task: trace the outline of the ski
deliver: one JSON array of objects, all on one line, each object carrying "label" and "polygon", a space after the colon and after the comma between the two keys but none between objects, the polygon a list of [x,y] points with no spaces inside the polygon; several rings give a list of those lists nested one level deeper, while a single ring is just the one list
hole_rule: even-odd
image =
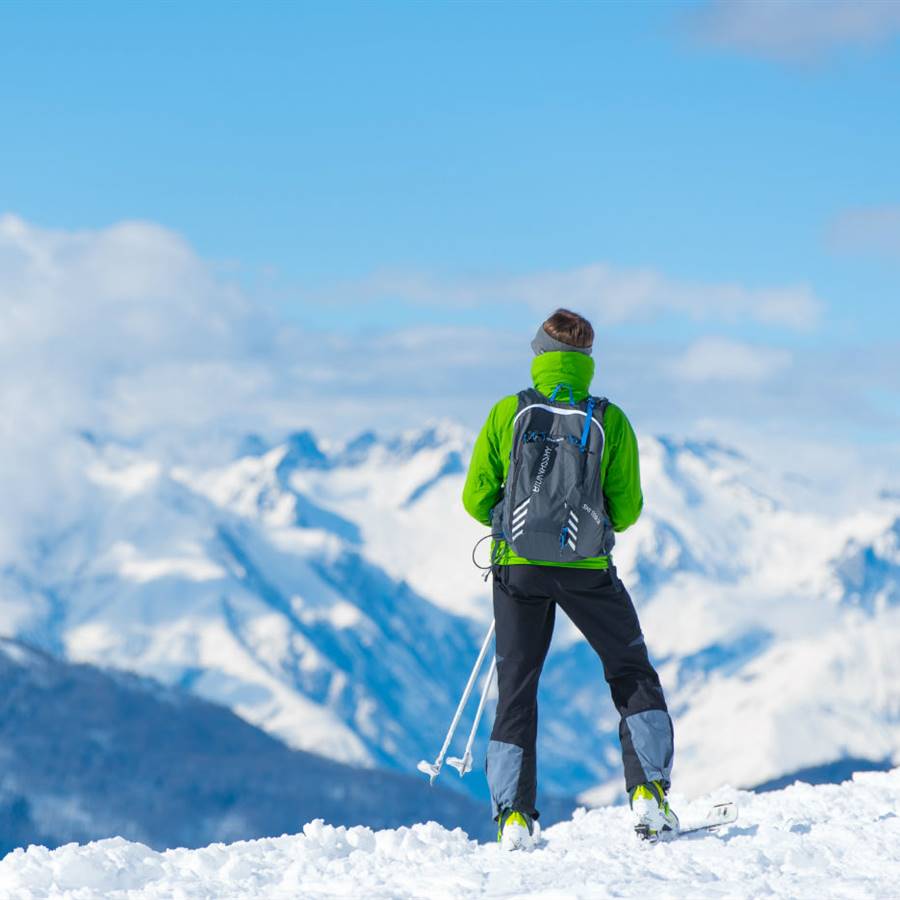
[{"label": "ski", "polygon": [[732,801],[713,805],[702,820],[687,823],[679,828],[678,836],[712,829],[734,823],[738,817],[738,805]]},{"label": "ski", "polygon": [[679,827],[678,831],[669,831],[658,834],[653,834],[636,829],[636,832],[640,838],[652,843],[674,840],[684,835],[712,830],[718,827],[731,824],[738,819],[738,805],[732,801],[713,805],[708,811],[705,817],[698,820],[687,822]]}]

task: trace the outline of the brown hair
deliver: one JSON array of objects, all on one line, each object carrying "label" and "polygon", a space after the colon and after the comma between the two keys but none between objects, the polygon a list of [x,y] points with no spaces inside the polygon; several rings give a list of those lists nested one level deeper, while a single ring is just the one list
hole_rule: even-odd
[{"label": "brown hair", "polygon": [[562,308],[556,310],[543,324],[544,331],[554,339],[578,348],[591,348],[594,338],[594,331],[589,321],[575,312]]}]

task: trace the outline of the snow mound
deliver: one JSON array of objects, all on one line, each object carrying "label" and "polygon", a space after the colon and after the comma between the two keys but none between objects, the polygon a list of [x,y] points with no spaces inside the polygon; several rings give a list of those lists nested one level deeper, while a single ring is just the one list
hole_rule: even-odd
[{"label": "snow mound", "polygon": [[520,898],[625,897],[641,898],[728,897],[854,897],[895,896],[900,873],[900,860],[894,852],[900,838],[900,771],[859,774],[843,785],[797,785],[764,795],[723,789],[707,799],[679,807],[684,821],[703,814],[709,803],[736,798],[741,806],[740,821],[713,834],[690,835],[671,843],[652,846],[639,843],[628,831],[628,812],[620,807],[578,811],[571,820],[546,829],[541,847],[528,854],[501,854],[494,845],[477,844],[460,829],[449,831],[434,823],[374,832],[366,827],[335,828],[314,820],[298,835],[158,853],[141,844],[117,838],[80,846],[72,843],[51,852],[42,846],[13,851],[0,862],[0,892],[24,900],[51,897],[83,900],[125,898],[312,898],[362,896],[369,898],[508,896]]}]

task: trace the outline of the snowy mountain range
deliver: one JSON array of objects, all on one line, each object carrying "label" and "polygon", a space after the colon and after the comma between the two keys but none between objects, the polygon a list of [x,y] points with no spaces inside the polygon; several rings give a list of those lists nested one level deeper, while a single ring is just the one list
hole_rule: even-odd
[{"label": "snowy mountain range", "polygon": [[[355,766],[413,771],[416,761],[435,755],[491,614],[490,589],[470,560],[473,545],[486,531],[466,517],[459,500],[472,435],[453,424],[442,423],[391,438],[368,433],[340,443],[301,432],[273,444],[249,435],[224,462],[200,464],[86,433],[76,450],[85,499],[75,512],[49,516],[25,550],[0,572],[1,630],[69,660],[126,669],[223,705],[293,747]],[[900,754],[900,500],[889,490],[841,513],[809,479],[716,444],[650,438],[641,443],[646,510],[639,524],[619,538],[615,561],[640,610],[650,650],[658,665],[676,721],[676,787],[689,797],[724,783],[750,787],[802,769],[852,757],[886,764]],[[542,727],[540,762],[543,790],[599,803],[619,798],[622,789],[615,719],[598,660],[561,617],[541,685]],[[484,783],[475,772],[461,786],[479,794]],[[478,746],[483,750],[491,717],[487,714]]]}]

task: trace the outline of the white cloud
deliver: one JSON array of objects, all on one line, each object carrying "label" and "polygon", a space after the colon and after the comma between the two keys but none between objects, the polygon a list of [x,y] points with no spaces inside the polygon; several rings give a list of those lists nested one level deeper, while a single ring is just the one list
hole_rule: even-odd
[{"label": "white cloud", "polygon": [[474,307],[486,303],[524,303],[540,316],[559,306],[574,308],[597,323],[611,325],[633,321],[646,321],[663,315],[686,316],[696,321],[729,322],[749,321],[799,330],[810,328],[819,320],[822,304],[808,285],[791,285],[756,289],[733,283],[692,282],[671,278],[651,269],[621,269],[602,262],[570,270],[540,272],[523,276],[451,278],[442,279],[417,273],[382,273],[358,282],[344,285],[331,297],[345,302],[392,301],[450,307]]},{"label": "white cloud", "polygon": [[59,362],[90,359],[92,369],[105,362],[117,363],[127,368],[151,360],[177,358],[187,354],[195,358],[229,355],[250,343],[262,317],[236,290],[213,277],[207,265],[174,233],[151,223],[125,222],[100,231],[69,232],[38,229],[11,215],[0,217],[0,346],[5,354],[39,350]]},{"label": "white cloud", "polygon": [[691,382],[728,381],[758,383],[766,380],[785,369],[791,364],[791,355],[788,351],[771,347],[757,346],[719,337],[706,337],[698,340],[689,345],[681,356],[672,361],[671,370],[676,376]]},{"label": "white cloud", "polygon": [[855,46],[870,47],[885,43],[900,34],[900,0],[712,0],[689,15],[688,26],[693,37],[704,44],[783,62],[804,62],[820,58],[843,47]]},{"label": "white cloud", "polygon": [[[563,302],[582,308],[601,324],[669,313],[710,321],[749,319],[799,327],[815,322],[819,306],[810,292],[755,291],[734,286],[691,286],[648,272],[625,272],[604,266],[526,278],[446,284],[426,279],[415,291],[433,303],[474,302],[516,291],[535,311],[510,317],[508,329],[438,325],[356,335],[343,324],[338,331],[316,332],[291,327],[222,278],[180,236],[150,223],[125,223],[93,232],[44,231],[8,215],[0,220],[0,470],[4,473],[4,513],[0,520],[0,562],[16,541],[28,540],[26,522],[48,535],[84,510],[82,487],[89,456],[77,434],[82,430],[134,441],[185,460],[203,461],[229,450],[237,437],[253,430],[271,439],[303,426],[329,437],[344,437],[370,427],[388,433],[446,416],[476,428],[498,398],[528,384],[532,328],[548,308]],[[896,346],[847,356],[789,358],[783,350],[706,338],[687,348],[679,341],[637,344],[600,329],[596,346],[597,375],[594,388],[624,405],[642,432],[668,430],[691,434],[699,422],[750,418],[761,427],[805,429],[831,421],[835,407],[872,434],[883,433],[900,389]],[[873,385],[883,391],[878,405],[866,400]],[[840,436],[852,443],[855,431]]]},{"label": "white cloud", "polygon": [[272,344],[272,325],[263,309],[255,308],[228,283],[223,283],[178,235],[151,223],[125,222],[103,230],[71,232],[39,229],[12,215],[0,216],[0,424],[0,469],[4,474],[4,515],[0,523],[0,551],[5,539],[25,539],[19,523],[41,517],[46,530],[64,522],[67,509],[77,509],[81,446],[77,435],[82,429],[128,438],[164,433],[179,426],[201,436],[233,416],[236,426],[251,420],[257,406],[263,410],[273,393],[270,366],[258,349]]},{"label": "white cloud", "polygon": [[829,229],[829,242],[834,249],[842,252],[857,253],[884,257],[896,263],[900,263],[900,205],[860,208],[845,211],[833,221]]}]

